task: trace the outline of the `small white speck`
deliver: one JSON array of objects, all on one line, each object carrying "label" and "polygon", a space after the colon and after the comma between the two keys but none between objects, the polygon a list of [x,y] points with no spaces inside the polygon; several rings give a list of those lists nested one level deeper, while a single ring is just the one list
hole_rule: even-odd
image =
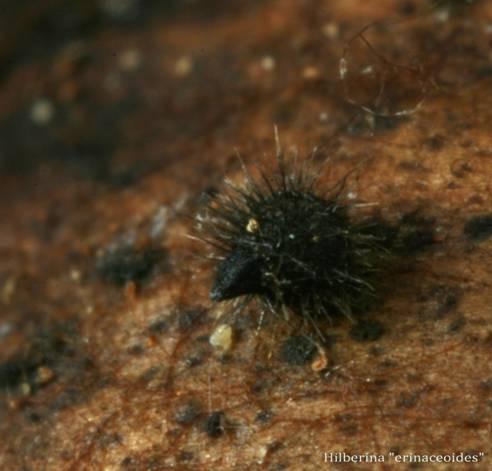
[{"label": "small white speck", "polygon": [[435,19],[440,22],[443,23],[449,20],[450,15],[450,11],[447,9],[437,9],[435,13]]},{"label": "small white speck", "polygon": [[141,64],[142,60],[140,52],[136,49],[128,49],[121,54],[119,58],[119,64],[122,70],[128,71],[132,71],[138,69]]},{"label": "small white speck", "polygon": [[103,12],[108,16],[114,19],[122,18],[130,14],[135,11],[138,5],[139,0],[100,0],[100,6]]},{"label": "small white speck", "polygon": [[168,216],[168,209],[164,206],[160,206],[153,217],[152,220],[150,229],[149,234],[152,239],[157,239],[163,234],[167,224]]},{"label": "small white speck", "polygon": [[339,27],[337,23],[332,22],[328,22],[323,26],[322,31],[324,35],[328,38],[333,39],[337,38],[339,34]]},{"label": "small white speck", "polygon": [[266,71],[271,71],[275,69],[276,63],[275,58],[271,56],[264,56],[261,60],[260,64],[262,68]]},{"label": "small white speck", "polygon": [[341,58],[339,62],[339,74],[341,79],[343,79],[346,77],[348,70],[347,62],[345,58]]},{"label": "small white speck", "polygon": [[12,331],[13,329],[12,324],[5,322],[7,323],[4,323],[0,324],[0,339],[5,337],[9,335]]},{"label": "small white speck", "polygon": [[188,76],[191,72],[193,68],[193,61],[191,57],[189,56],[183,56],[177,60],[175,64],[174,71],[175,75],[179,77],[184,77]]},{"label": "small white speck", "polygon": [[44,126],[48,124],[52,119],[55,113],[55,109],[51,101],[45,98],[41,98],[34,102],[31,108],[30,115],[32,121],[36,124],[40,126]]},{"label": "small white speck", "polygon": [[303,69],[302,75],[305,80],[315,80],[319,78],[320,77],[320,73],[318,68],[314,66],[308,66]]}]

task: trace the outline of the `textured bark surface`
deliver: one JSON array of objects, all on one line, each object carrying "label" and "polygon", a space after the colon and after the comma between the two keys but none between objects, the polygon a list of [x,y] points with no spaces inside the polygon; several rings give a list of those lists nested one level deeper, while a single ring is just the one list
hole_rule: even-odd
[{"label": "textured bark surface", "polygon": [[[0,468],[8,470],[315,469],[428,469],[429,465],[396,464],[392,454],[465,454],[479,457],[480,464],[453,464],[453,469],[491,469],[492,397],[492,272],[489,265],[492,246],[492,92],[492,5],[485,0],[462,8],[429,10],[429,2],[361,1],[175,1],[134,3],[133,9],[110,9],[119,2],[20,2],[3,15],[0,80],[0,437]],[[412,226],[410,248],[384,276],[384,289],[366,316],[368,323],[354,328],[348,321],[322,326],[331,338],[327,368],[317,373],[308,362],[300,367],[285,361],[285,341],[296,332],[281,320],[268,315],[258,331],[259,308],[253,303],[237,316],[231,304],[214,305],[208,298],[214,266],[201,258],[210,249],[186,237],[207,191],[222,190],[224,175],[241,182],[243,174],[235,153],[236,148],[248,166],[274,166],[273,124],[278,125],[284,149],[296,147],[303,157],[319,146],[318,160],[331,159],[320,181],[328,187],[351,169],[358,168],[347,184],[347,194],[367,204],[383,222]],[[338,71],[344,50],[350,72],[367,71],[345,81],[350,97],[368,104],[371,73],[378,68],[388,74],[380,110],[400,111],[422,105],[410,116],[374,119],[347,101]],[[384,454],[385,463],[360,465],[325,462],[325,453]],[[233,326],[232,349],[223,357],[209,345],[209,335],[223,322]],[[383,21],[365,32],[374,52],[353,35],[375,20]],[[374,51],[412,70],[382,66]],[[445,462],[434,468],[451,469]]]}]

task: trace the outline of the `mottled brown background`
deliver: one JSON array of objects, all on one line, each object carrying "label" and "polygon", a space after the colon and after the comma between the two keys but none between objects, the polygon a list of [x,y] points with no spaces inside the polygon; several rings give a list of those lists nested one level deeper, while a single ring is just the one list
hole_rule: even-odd
[{"label": "mottled brown background", "polygon": [[[429,10],[430,2],[377,0],[159,1],[2,1],[0,27],[0,462],[1,470],[396,469],[394,463],[363,465],[324,464],[323,452],[370,453],[485,453],[477,469],[492,468],[492,290],[490,219],[463,229],[476,216],[492,214],[492,50],[492,4],[484,0],[469,6]],[[321,182],[328,185],[364,161],[346,190],[371,206],[384,221],[397,224],[405,214],[425,227],[422,240],[387,273],[384,291],[368,315],[385,329],[374,341],[359,341],[347,321],[327,330],[333,342],[327,350],[329,368],[321,373],[283,361],[278,353],[290,330],[273,317],[257,332],[258,310],[254,303],[234,321],[234,346],[224,358],[212,349],[207,339],[218,323],[231,320],[231,305],[213,306],[207,298],[214,268],[201,258],[209,249],[185,237],[192,230],[192,217],[204,202],[203,192],[221,188],[223,176],[242,179],[235,148],[249,165],[269,165],[274,154],[273,123],[278,125],[284,148],[297,147],[303,156],[319,145],[319,159],[331,159]],[[426,94],[410,70],[381,68],[392,75],[383,94],[386,109],[401,110],[425,100],[418,111],[404,118],[373,119],[345,100],[337,68],[350,37],[375,19],[383,21],[366,32],[377,53],[421,72]],[[374,66],[346,83],[355,98],[366,100],[371,72],[382,63],[356,40],[347,49],[352,71]],[[406,465],[397,469],[428,469],[429,465]],[[451,469],[470,469],[472,465],[456,465]]]}]

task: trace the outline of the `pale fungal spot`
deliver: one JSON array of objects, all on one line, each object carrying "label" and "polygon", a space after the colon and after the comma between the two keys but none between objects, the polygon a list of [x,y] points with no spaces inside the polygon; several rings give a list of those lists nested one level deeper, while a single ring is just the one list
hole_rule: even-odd
[{"label": "pale fungal spot", "polygon": [[257,220],[253,218],[250,218],[246,227],[247,232],[252,233],[253,233],[257,232],[259,228],[259,224]]},{"label": "pale fungal spot", "polygon": [[211,335],[209,341],[211,346],[223,353],[227,352],[231,349],[233,341],[233,332],[231,326],[227,324],[220,324],[214,331]]}]

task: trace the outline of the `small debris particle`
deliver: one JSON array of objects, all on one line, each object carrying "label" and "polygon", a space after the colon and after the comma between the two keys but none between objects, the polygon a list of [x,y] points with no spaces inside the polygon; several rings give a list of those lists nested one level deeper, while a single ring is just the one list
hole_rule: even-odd
[{"label": "small debris particle", "polygon": [[488,214],[486,215],[482,215],[471,218],[465,225],[464,230],[464,235],[470,239],[478,242],[483,241],[492,236],[492,214]]},{"label": "small debris particle", "polygon": [[350,336],[355,340],[359,342],[365,342],[376,341],[383,335],[384,331],[384,326],[378,321],[371,321],[368,320],[364,321],[360,321],[352,327],[350,332]]},{"label": "small debris particle", "polygon": [[317,350],[316,345],[309,337],[303,336],[291,336],[281,345],[280,357],[282,361],[294,366],[301,366],[313,360]]},{"label": "small debris particle", "polygon": [[259,224],[257,220],[253,218],[251,218],[248,222],[246,229],[248,233],[253,233],[257,232],[259,228]]},{"label": "small debris particle", "polygon": [[231,349],[233,342],[233,332],[231,326],[227,324],[221,324],[214,330],[210,337],[209,341],[212,346],[216,349],[223,353],[227,352]]},{"label": "small debris particle", "polygon": [[209,437],[214,438],[218,438],[224,434],[225,430],[225,414],[221,411],[215,411],[206,418],[205,425],[205,431]]},{"label": "small debris particle", "polygon": [[264,461],[269,451],[269,449],[267,446],[263,445],[257,448],[257,463],[261,465]]}]

